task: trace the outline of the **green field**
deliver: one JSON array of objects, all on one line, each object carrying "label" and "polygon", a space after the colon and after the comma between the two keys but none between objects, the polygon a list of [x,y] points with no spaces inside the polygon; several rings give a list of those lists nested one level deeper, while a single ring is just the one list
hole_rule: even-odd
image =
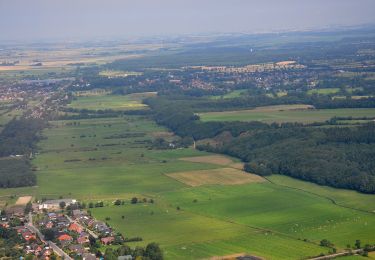
[{"label": "green field", "polygon": [[100,110],[110,109],[115,110],[130,110],[146,108],[146,105],[142,104],[142,99],[146,97],[155,95],[154,91],[147,93],[142,93],[126,95],[122,96],[118,95],[109,95],[87,96],[80,96],[75,99],[69,106],[69,107],[77,109]]},{"label": "green field", "polygon": [[340,90],[340,88],[323,88],[319,89],[312,89],[307,91],[307,94],[311,94],[309,95],[316,94],[326,95],[338,93]]},{"label": "green field", "polygon": [[[204,162],[193,162],[179,159],[188,157],[205,156],[210,154],[188,148],[172,150],[150,150],[150,142],[158,136],[167,134],[166,129],[159,126],[149,118],[141,116],[124,116],[112,118],[50,121],[51,127],[44,130],[42,134],[45,138],[39,144],[39,151],[32,163],[38,167],[37,175],[38,183],[37,187],[0,190],[0,200],[11,202],[15,199],[3,196],[33,195],[37,198],[73,197],[85,202],[104,200],[105,207],[92,209],[92,214],[99,219],[104,220],[109,217],[107,222],[126,237],[142,237],[144,241],[129,243],[129,246],[144,245],[150,242],[156,242],[160,244],[167,259],[195,259],[243,253],[260,256],[270,259],[300,259],[327,253],[329,249],[318,246],[320,239],[330,239],[340,251],[358,238],[364,243],[375,243],[375,232],[374,195],[364,195],[351,191],[334,189],[296,180],[283,176],[270,176],[272,182],[254,183],[239,185],[205,185],[197,187],[190,187],[167,176],[167,173],[226,168],[230,166]],[[130,204],[130,199],[135,196],[139,198],[153,199],[154,203]],[[101,102],[105,99],[115,108],[107,96],[91,97],[95,102]],[[125,206],[114,206],[112,202],[116,199],[126,200]],[[120,97],[123,103],[129,97]]]},{"label": "green field", "polygon": [[23,111],[18,109],[15,109],[8,111],[8,109],[3,109],[5,110],[0,110],[0,132],[1,132],[4,126],[10,121],[14,118],[18,117],[18,116],[22,115]]},{"label": "green field", "polygon": [[224,99],[235,98],[240,97],[246,94],[247,90],[245,89],[240,89],[238,90],[234,90],[224,95],[218,96],[213,96],[210,98],[215,99]]},{"label": "green field", "polygon": [[216,112],[200,113],[199,115],[202,121],[261,121],[266,123],[279,122],[277,123],[288,122],[310,123],[317,122],[323,122],[335,116],[342,117],[375,117],[375,109],[373,108],[340,109],[294,109],[291,104],[284,106],[277,106],[281,108],[277,110],[269,110],[265,107],[249,110],[228,111],[222,112]]}]

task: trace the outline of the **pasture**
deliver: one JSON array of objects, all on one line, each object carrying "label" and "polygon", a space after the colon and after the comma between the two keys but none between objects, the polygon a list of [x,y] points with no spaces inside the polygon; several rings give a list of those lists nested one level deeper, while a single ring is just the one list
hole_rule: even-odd
[{"label": "pasture", "polygon": [[371,117],[375,116],[375,108],[336,109],[311,109],[297,108],[292,105],[287,105],[285,106],[278,106],[275,110],[275,106],[265,107],[248,110],[227,111],[221,112],[216,112],[200,113],[199,115],[202,121],[259,121],[267,123],[271,123],[275,122],[279,123],[288,122],[311,123],[316,122],[323,122],[333,117]]}]

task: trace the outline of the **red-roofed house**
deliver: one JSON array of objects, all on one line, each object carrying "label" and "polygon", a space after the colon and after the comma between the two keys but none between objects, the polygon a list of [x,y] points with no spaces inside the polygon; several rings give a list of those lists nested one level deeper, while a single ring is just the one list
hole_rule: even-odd
[{"label": "red-roofed house", "polygon": [[32,233],[29,231],[24,231],[26,232],[22,232],[22,236],[26,241],[35,240],[36,240],[36,235]]},{"label": "red-roofed house", "polygon": [[81,233],[83,230],[83,228],[77,224],[75,223],[71,223],[68,229],[68,230],[73,231],[79,233]]},{"label": "red-roofed house", "polygon": [[77,238],[77,242],[80,244],[83,244],[91,242],[89,240],[89,236],[87,235],[82,235],[84,236],[80,236]]},{"label": "red-roofed house", "polygon": [[101,240],[102,244],[107,245],[108,245],[114,242],[115,239],[112,235],[111,237],[107,237],[101,238]]},{"label": "red-roofed house", "polygon": [[58,239],[60,242],[65,241],[69,242],[73,241],[73,239],[70,235],[64,234],[63,234],[59,236]]}]

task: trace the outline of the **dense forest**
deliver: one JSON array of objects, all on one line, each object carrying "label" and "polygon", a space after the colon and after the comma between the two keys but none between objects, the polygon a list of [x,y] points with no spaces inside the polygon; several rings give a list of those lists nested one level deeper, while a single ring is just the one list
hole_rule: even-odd
[{"label": "dense forest", "polygon": [[31,171],[31,166],[29,160],[22,158],[4,158],[0,160],[0,188],[9,188],[27,186],[32,186],[36,184],[36,176],[32,170]]},{"label": "dense forest", "polygon": [[35,146],[39,139],[38,132],[46,126],[46,122],[42,120],[38,119],[28,119],[22,118],[20,119],[14,119],[7,124],[4,128],[0,134],[0,157],[8,156],[13,155],[24,155],[29,154],[34,150]]},{"label": "dense forest", "polygon": [[40,138],[38,134],[40,130],[46,126],[46,122],[38,119],[28,119],[23,118],[19,119],[14,119],[7,124],[0,134],[0,157],[5,157],[0,159],[0,188],[6,188],[28,186],[32,186],[36,184],[36,176],[32,170],[29,156],[35,148],[37,142]]},{"label": "dense forest", "polygon": [[200,149],[223,153],[240,158],[247,163],[244,170],[265,176],[274,173],[281,174],[313,182],[322,185],[327,185],[339,188],[354,189],[366,193],[375,193],[375,152],[375,123],[353,128],[334,127],[330,128],[299,127],[271,129],[260,131],[252,131],[241,137],[234,138],[220,146],[213,147],[209,145],[201,145]]}]

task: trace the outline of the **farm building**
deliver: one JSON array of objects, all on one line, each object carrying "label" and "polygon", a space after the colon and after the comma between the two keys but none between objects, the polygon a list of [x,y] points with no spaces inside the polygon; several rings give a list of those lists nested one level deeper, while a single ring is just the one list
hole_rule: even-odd
[{"label": "farm building", "polygon": [[48,200],[44,202],[39,205],[39,210],[45,209],[50,210],[56,210],[60,209],[60,203],[65,203],[65,206],[68,206],[76,203],[77,201],[74,199],[60,199],[56,200]]}]

